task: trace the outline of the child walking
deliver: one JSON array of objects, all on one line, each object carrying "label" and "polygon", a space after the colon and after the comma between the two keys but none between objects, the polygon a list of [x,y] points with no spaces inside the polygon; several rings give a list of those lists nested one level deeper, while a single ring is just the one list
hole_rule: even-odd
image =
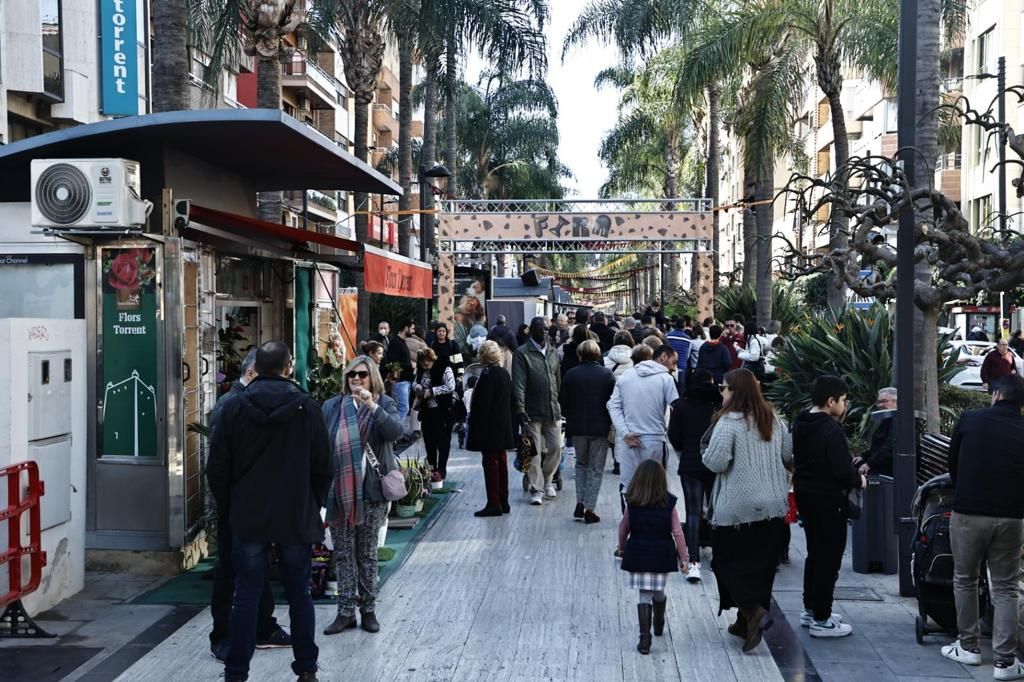
[{"label": "child walking", "polygon": [[654,636],[663,635],[667,599],[664,591],[668,575],[681,570],[685,573],[688,569],[688,552],[679,517],[675,507],[677,498],[668,492],[665,470],[658,460],[644,460],[637,467],[626,493],[626,508],[619,526],[619,549],[623,557],[621,569],[629,572],[629,588],[639,590],[638,617],[640,634],[637,649],[641,654],[649,654],[652,642],[651,629],[653,620]]}]

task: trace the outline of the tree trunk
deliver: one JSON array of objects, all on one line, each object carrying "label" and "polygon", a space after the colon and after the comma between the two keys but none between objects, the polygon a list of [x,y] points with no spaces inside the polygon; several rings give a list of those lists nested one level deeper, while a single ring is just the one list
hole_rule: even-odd
[{"label": "tree trunk", "polygon": [[[716,84],[708,88],[708,118],[706,173],[706,197],[711,200],[712,207],[718,207],[720,198],[719,189],[719,166],[720,160],[718,124],[720,92]],[[721,269],[721,260],[719,211],[715,210],[712,213],[713,235],[713,242],[712,246],[714,253],[712,258],[713,274],[711,283],[713,300],[717,293],[717,286],[718,274]]]},{"label": "tree trunk", "polygon": [[153,43],[152,86],[153,94],[152,109],[154,113],[167,111],[190,110],[190,99],[189,60],[186,30],[186,0],[163,0],[151,6],[153,30],[156,37]]},{"label": "tree trunk", "polygon": [[[677,140],[675,135],[669,135],[665,150],[666,164],[666,177],[665,188],[666,198],[671,199],[677,198],[679,194],[678,181],[680,160],[677,151]],[[658,265],[661,269],[661,291],[664,292],[662,298],[674,290],[675,286],[674,276],[679,265],[679,254],[673,253],[664,255],[658,260],[664,263]],[[667,207],[671,211],[679,208],[674,202]],[[662,242],[663,249],[670,244],[674,246],[675,242]],[[668,266],[666,271],[664,264]]]},{"label": "tree trunk", "polygon": [[769,158],[758,173],[755,200],[758,204],[755,211],[757,228],[756,311],[757,325],[769,328],[772,315],[772,290],[773,274],[771,237],[773,230],[774,211],[772,203],[759,203],[772,201],[774,194],[774,158]]},{"label": "tree trunk", "polygon": [[[743,285],[754,288],[757,269],[756,257],[757,227],[754,207],[744,208],[743,215],[743,268],[742,279]],[[744,171],[744,196],[749,197],[756,194],[757,183],[755,174],[753,169],[745,164]]]},{"label": "tree trunk", "polygon": [[[932,186],[938,155],[938,115],[935,109],[940,102],[940,20],[942,0],[919,0],[918,9],[916,112],[918,122],[916,145],[915,183],[917,187]],[[914,408],[926,412],[929,430],[938,431],[940,423],[936,353],[938,309],[926,310],[915,308],[914,336],[915,374]],[[931,283],[931,269],[926,262],[918,262],[914,270],[917,286],[929,287]],[[929,220],[930,216],[926,214],[916,217],[919,222]]]},{"label": "tree trunk", "polygon": [[[836,75],[833,80],[839,85],[826,91],[830,107],[834,140],[833,142],[837,172],[845,171],[845,166],[849,159],[849,144],[845,116],[841,100],[841,75]],[[829,250],[846,248],[849,243],[849,219],[839,211],[833,210],[830,216],[829,231]],[[829,307],[836,312],[846,305],[846,291],[845,280],[839,281],[832,272],[827,292]],[[837,177],[838,186],[846,187],[845,178]],[[854,263],[849,267],[857,267]]]},{"label": "tree trunk", "polygon": [[[354,153],[357,159],[367,162],[369,153],[368,144],[369,107],[371,101],[361,101],[357,99],[355,104],[354,121]],[[359,340],[368,338],[370,324],[369,295],[365,288],[365,270],[359,267],[355,272],[355,285],[358,291],[357,308],[357,332]],[[356,242],[363,244],[368,243],[369,211],[369,195],[364,192],[356,192],[354,196]]]},{"label": "tree trunk", "polygon": [[398,223],[399,253],[408,257],[418,257],[419,254],[411,254],[410,249],[412,218],[412,179],[413,169],[411,128],[412,123],[413,55],[413,39],[409,31],[403,30],[398,40],[399,56],[399,79],[400,83],[399,106],[399,180],[403,193],[399,200],[399,219]]},{"label": "tree trunk", "polygon": [[[262,108],[280,110],[281,106],[281,64],[276,60],[259,60],[257,68],[257,107]],[[283,203],[281,191],[259,192],[258,199],[258,214],[260,219],[272,223],[279,224],[283,222]]]},{"label": "tree trunk", "polygon": [[454,31],[450,30],[446,46],[445,119],[446,145],[446,163],[451,174],[447,182],[447,193],[454,198],[456,192],[457,154],[457,110],[458,106],[456,84],[458,77],[457,48],[455,44]]},{"label": "tree trunk", "polygon": [[[437,82],[435,76],[427,72],[423,98],[424,112],[423,142],[420,158],[420,166],[427,169],[432,168],[436,160],[436,142]],[[430,250],[434,247],[434,215],[429,213],[423,213],[420,217],[421,235],[429,259]],[[427,193],[420,197],[421,210],[426,211],[433,210],[435,204],[432,192],[428,189]]]}]

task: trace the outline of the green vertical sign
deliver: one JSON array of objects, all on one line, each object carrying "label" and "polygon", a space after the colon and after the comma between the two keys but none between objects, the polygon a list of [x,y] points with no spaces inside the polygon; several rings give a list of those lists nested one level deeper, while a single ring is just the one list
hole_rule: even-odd
[{"label": "green vertical sign", "polygon": [[101,424],[101,456],[137,457],[155,459],[160,456],[157,439],[158,407],[157,303],[156,276],[157,247],[142,248],[106,249],[102,250],[102,373],[99,389],[102,401]]}]

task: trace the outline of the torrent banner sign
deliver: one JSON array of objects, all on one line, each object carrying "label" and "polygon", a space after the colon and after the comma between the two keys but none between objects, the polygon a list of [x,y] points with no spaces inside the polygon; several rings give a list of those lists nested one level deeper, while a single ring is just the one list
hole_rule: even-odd
[{"label": "torrent banner sign", "polygon": [[138,92],[139,73],[138,68],[137,0],[100,0],[101,50],[102,112],[108,115],[137,115],[139,111]]},{"label": "torrent banner sign", "polygon": [[372,247],[364,245],[365,284],[366,291],[393,296],[426,299],[432,298],[432,286],[433,276],[432,269],[425,264]]},{"label": "torrent banner sign", "polygon": [[110,248],[102,250],[102,371],[99,384],[101,401],[101,457],[110,456],[156,459],[159,455],[157,439],[157,387],[158,371],[157,338],[156,247],[141,248]]}]

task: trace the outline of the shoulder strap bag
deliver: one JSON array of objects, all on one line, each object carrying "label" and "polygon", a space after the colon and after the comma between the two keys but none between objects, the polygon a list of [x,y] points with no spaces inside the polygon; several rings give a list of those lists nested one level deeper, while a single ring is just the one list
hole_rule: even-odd
[{"label": "shoulder strap bag", "polygon": [[391,501],[397,501],[403,499],[407,494],[407,490],[404,475],[400,466],[384,475],[381,474],[379,462],[368,441],[364,446],[364,452],[371,466],[375,471],[381,481],[383,494],[386,500]]}]

